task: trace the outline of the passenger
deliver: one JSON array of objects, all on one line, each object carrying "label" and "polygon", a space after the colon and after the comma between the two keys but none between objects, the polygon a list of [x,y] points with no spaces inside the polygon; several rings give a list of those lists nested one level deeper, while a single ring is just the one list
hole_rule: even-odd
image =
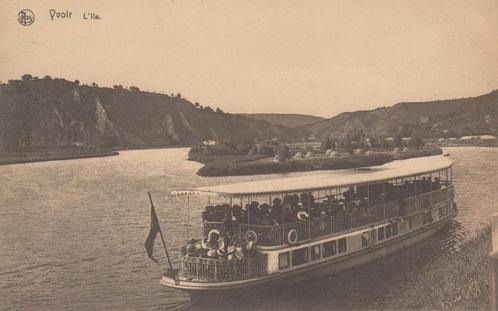
[{"label": "passenger", "polygon": [[435,177],[434,180],[433,186],[433,190],[439,190],[441,187],[441,185],[439,177]]},{"label": "passenger", "polygon": [[274,198],[272,207],[271,211],[270,216],[274,224],[280,224],[283,220],[283,210],[280,198]]},{"label": "passenger", "polygon": [[261,220],[261,224],[264,225],[272,225],[273,223],[273,221],[271,217],[271,206],[268,204],[265,203],[260,206]]},{"label": "passenger", "polygon": [[236,248],[235,246],[236,244],[232,239],[232,241],[228,247],[227,250],[227,259],[229,260],[233,260],[235,258],[235,254]]},{"label": "passenger", "polygon": [[229,204],[225,204],[223,205],[224,209],[224,220],[223,218],[224,225],[224,231],[230,234],[233,232],[232,223],[233,219],[232,218],[232,209]]},{"label": "passenger", "polygon": [[214,213],[214,207],[212,206],[206,206],[205,209],[202,214],[202,219],[205,221],[214,221],[215,216]]},{"label": "passenger", "polygon": [[202,247],[204,251],[204,253],[207,257],[212,258],[217,257],[217,253],[216,252],[218,248],[218,244],[217,241],[212,241],[205,237],[203,240]]},{"label": "passenger", "polygon": [[253,224],[260,224],[261,222],[261,212],[259,208],[259,203],[255,201],[254,201],[250,203],[248,207],[248,218],[250,223]]},{"label": "passenger", "polygon": [[310,202],[309,203],[309,198],[307,193],[301,193],[300,197],[300,201],[302,204],[302,206],[308,207]]},{"label": "passenger", "polygon": [[292,204],[289,202],[285,202],[282,207],[283,207],[284,218],[284,222],[287,223],[288,223],[296,221],[297,217],[296,218],[296,213],[294,213]]},{"label": "passenger", "polygon": [[235,221],[240,222],[242,221],[242,209],[240,205],[235,204],[232,208],[232,214],[235,218]]},{"label": "passenger", "polygon": [[292,204],[293,200],[291,195],[285,195],[283,199],[283,203],[285,204],[286,203]]},{"label": "passenger", "polygon": [[244,257],[244,251],[242,245],[238,242],[236,240],[234,247],[235,245],[235,248],[234,257],[239,260],[242,260]]},{"label": "passenger", "polygon": [[214,209],[214,217],[213,221],[215,221],[222,222],[224,218],[225,210],[225,209],[224,205],[216,205]]},{"label": "passenger", "polygon": [[197,246],[196,248],[196,243],[199,242],[195,239],[190,239],[187,244],[185,252],[187,256],[196,257],[198,257],[199,253]]},{"label": "passenger", "polygon": [[299,204],[299,196],[297,194],[293,194],[291,197],[292,199],[292,203],[293,207],[297,207]]}]

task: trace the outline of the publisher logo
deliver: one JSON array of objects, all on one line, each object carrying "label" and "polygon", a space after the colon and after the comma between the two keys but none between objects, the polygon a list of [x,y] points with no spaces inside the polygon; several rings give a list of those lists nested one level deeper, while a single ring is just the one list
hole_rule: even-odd
[{"label": "publisher logo", "polygon": [[18,14],[18,21],[21,25],[25,26],[29,26],[34,23],[35,17],[34,13],[31,10],[27,9],[22,9]]}]

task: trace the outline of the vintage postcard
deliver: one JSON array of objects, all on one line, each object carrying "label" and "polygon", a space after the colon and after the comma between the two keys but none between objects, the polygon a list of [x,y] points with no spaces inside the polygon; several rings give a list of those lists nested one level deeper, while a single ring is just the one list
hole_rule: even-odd
[{"label": "vintage postcard", "polygon": [[0,0],[0,310],[17,310],[480,310],[497,308],[498,282],[498,197],[498,1],[433,1],[261,0],[31,1]]}]

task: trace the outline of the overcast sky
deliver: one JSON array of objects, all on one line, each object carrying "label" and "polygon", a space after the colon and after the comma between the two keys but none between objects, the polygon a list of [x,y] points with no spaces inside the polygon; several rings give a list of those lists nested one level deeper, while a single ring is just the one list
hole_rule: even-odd
[{"label": "overcast sky", "polygon": [[[135,85],[144,90],[181,94],[190,100],[231,112],[270,112],[303,113],[330,117],[340,112],[389,106],[401,101],[416,101],[476,96],[498,88],[498,1],[419,1],[356,1],[352,0],[336,1],[178,1],[16,1],[0,0],[0,80],[6,81],[28,73],[42,77],[46,75],[110,86],[114,84]],[[35,22],[30,26],[20,26],[16,15],[24,7],[35,12]],[[71,19],[50,21],[49,9],[72,12]],[[97,21],[83,20],[83,12],[95,12],[103,18]]]}]

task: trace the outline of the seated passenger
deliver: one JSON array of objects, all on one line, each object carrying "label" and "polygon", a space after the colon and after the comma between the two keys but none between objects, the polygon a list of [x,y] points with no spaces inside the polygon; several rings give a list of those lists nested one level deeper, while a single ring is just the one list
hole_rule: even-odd
[{"label": "seated passenger", "polygon": [[214,217],[213,221],[222,222],[224,218],[225,213],[225,209],[223,205],[216,205],[214,208]]},{"label": "seated passenger", "polygon": [[297,211],[294,211],[291,203],[286,202],[286,203],[283,204],[284,222],[287,223],[293,222],[297,221]]},{"label": "seated passenger", "polygon": [[307,193],[301,193],[300,197],[300,201],[302,204],[302,206],[304,206],[308,207],[310,202],[309,203],[309,198]]},{"label": "seated passenger", "polygon": [[235,204],[232,208],[232,215],[233,215],[235,219],[234,220],[238,222],[241,222],[242,220],[242,209],[240,205]]},{"label": "seated passenger", "polygon": [[433,190],[439,190],[441,187],[440,179],[437,177],[434,178],[433,186]]},{"label": "seated passenger", "polygon": [[274,198],[273,203],[273,205],[271,211],[270,216],[274,224],[280,224],[283,220],[283,210],[280,198]]},{"label": "seated passenger", "polygon": [[232,211],[231,207],[227,204],[225,204],[223,205],[224,209],[224,217],[223,221],[224,223],[224,227],[226,232],[231,234],[232,232],[232,220],[233,222],[232,215]]},{"label": "seated passenger", "polygon": [[206,206],[205,209],[202,214],[202,220],[205,221],[214,221],[215,216],[214,215],[214,207],[212,206]]},{"label": "seated passenger", "polygon": [[264,225],[272,225],[273,223],[273,222],[270,215],[271,213],[271,206],[265,203],[260,206],[261,220],[261,224]]},{"label": "seated passenger", "polygon": [[248,219],[251,224],[260,224],[261,222],[261,212],[259,208],[259,203],[255,201],[254,201],[250,203],[248,207]]}]

